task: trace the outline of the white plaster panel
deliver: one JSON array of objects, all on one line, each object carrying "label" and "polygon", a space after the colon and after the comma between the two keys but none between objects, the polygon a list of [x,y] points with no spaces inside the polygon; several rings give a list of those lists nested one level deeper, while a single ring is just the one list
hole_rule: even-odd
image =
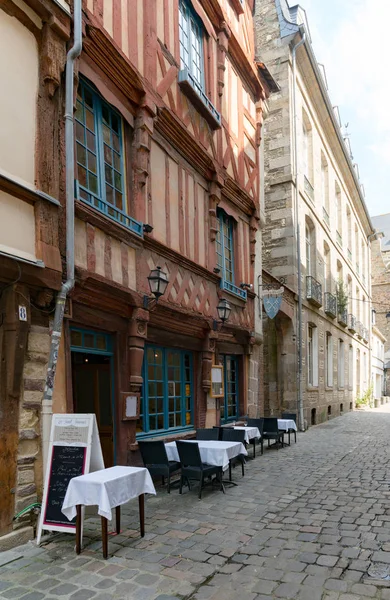
[{"label": "white plaster panel", "polygon": [[35,250],[35,219],[33,206],[6,193],[0,190],[0,250],[4,252],[24,258],[28,260],[36,261]]}]

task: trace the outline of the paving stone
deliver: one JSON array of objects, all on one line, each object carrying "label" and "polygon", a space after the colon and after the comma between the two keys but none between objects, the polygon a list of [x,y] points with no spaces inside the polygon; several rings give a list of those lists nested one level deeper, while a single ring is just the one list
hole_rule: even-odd
[{"label": "paving stone", "polygon": [[69,600],[88,600],[93,597],[96,596],[96,592],[91,590],[86,589],[82,589],[77,591],[69,597]]},{"label": "paving stone", "polygon": [[317,560],[317,564],[320,566],[331,567],[335,566],[338,560],[338,558],[334,556],[324,555],[320,555]]},{"label": "paving stone", "polygon": [[301,586],[297,584],[289,583],[283,583],[275,589],[273,593],[276,597],[280,598],[287,599],[297,598],[301,588]]},{"label": "paving stone", "polygon": [[50,593],[57,596],[69,595],[77,590],[76,586],[72,584],[66,583],[58,586],[50,590]]},{"label": "paving stone", "polygon": [[271,594],[274,589],[278,586],[278,583],[273,581],[259,579],[251,589],[251,591],[258,593],[265,594]]},{"label": "paving stone", "polygon": [[8,599],[19,598],[23,595],[25,595],[28,591],[28,589],[17,586],[8,589],[2,592],[3,597]]},{"label": "paving stone", "polygon": [[328,590],[340,592],[344,592],[348,591],[348,585],[346,581],[335,579],[327,579],[325,583],[324,588]]},{"label": "paving stone", "polygon": [[44,594],[43,594],[39,592],[30,592],[25,595],[21,597],[21,600],[41,600],[43,597],[44,599]]}]

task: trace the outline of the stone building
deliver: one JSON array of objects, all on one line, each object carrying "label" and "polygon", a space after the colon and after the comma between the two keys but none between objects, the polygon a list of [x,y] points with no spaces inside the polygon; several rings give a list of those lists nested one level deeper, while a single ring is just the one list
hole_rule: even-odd
[{"label": "stone building", "polygon": [[42,465],[40,415],[50,340],[49,328],[57,291],[61,285],[62,269],[59,245],[59,221],[62,186],[62,143],[59,122],[62,118],[63,93],[60,85],[70,31],[70,9],[64,0],[8,1],[0,3],[0,72],[1,80],[0,117],[0,420],[0,550],[33,536],[29,513],[21,520],[12,520],[22,509],[37,500],[42,484]]},{"label": "stone building", "polygon": [[373,318],[376,326],[386,339],[384,346],[385,394],[390,396],[390,318],[388,322],[386,316],[390,311],[390,213],[372,217],[372,221],[378,232],[382,232],[384,237],[372,242],[371,262],[372,278],[372,302],[374,311]]},{"label": "stone building", "polygon": [[373,393],[373,397],[376,401],[376,405],[385,394],[385,352],[384,347],[387,340],[378,328],[373,324],[371,334],[372,339],[371,344],[372,348],[371,377]]},{"label": "stone building", "polygon": [[[286,0],[256,0],[255,21],[258,59],[266,62],[281,90],[269,99],[269,111],[264,127],[266,224],[263,230],[263,268],[276,278],[285,278],[286,286],[296,294],[294,310],[284,317],[283,330],[278,331],[267,319],[267,331],[273,326],[272,341],[265,341],[265,346],[273,345],[273,351],[267,350],[276,363],[268,368],[274,371],[276,391],[281,382],[282,346],[286,345],[296,358],[289,366],[290,373],[299,371],[299,314],[302,318],[301,339],[301,395],[294,384],[299,379],[291,376],[290,396],[281,401],[281,394],[274,394],[275,402],[270,403],[268,414],[276,414],[285,409],[296,411],[301,396],[304,422],[308,425],[320,422],[353,408],[356,396],[368,387],[370,380],[370,248],[368,240],[374,231],[365,203],[363,193],[347,144],[343,138],[338,115],[331,103],[327,89],[325,76],[314,56],[305,12],[298,6],[290,7]],[[298,283],[298,269],[301,274],[301,292]],[[299,295],[303,304],[300,311]]]}]

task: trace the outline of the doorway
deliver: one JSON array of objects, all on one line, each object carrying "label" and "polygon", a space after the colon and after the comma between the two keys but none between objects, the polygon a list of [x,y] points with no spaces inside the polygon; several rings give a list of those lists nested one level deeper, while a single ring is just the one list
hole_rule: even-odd
[{"label": "doorway", "polygon": [[79,330],[71,330],[71,356],[72,374],[73,404],[75,413],[94,413],[96,416],[105,467],[113,466],[115,462],[113,407],[113,356],[111,350],[111,340],[109,335]]}]

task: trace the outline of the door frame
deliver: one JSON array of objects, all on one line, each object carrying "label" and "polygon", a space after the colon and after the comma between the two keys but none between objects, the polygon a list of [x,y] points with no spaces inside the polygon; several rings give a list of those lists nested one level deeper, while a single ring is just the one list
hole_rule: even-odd
[{"label": "door frame", "polygon": [[[115,466],[116,464],[116,438],[117,428],[115,406],[115,391],[114,368],[114,355],[112,334],[97,330],[87,329],[76,326],[69,326],[70,352],[85,354],[92,354],[110,357],[110,369],[109,369],[111,381],[111,408],[113,432],[113,460]],[[71,337],[72,331],[77,331],[84,335],[84,334],[97,335],[103,335],[107,340],[107,350],[102,350],[97,348],[93,348],[82,346],[73,346],[71,342]],[[74,410],[74,402],[73,389],[72,391],[72,396],[73,412]],[[71,372],[72,370],[72,362],[71,365]]]},{"label": "door frame", "polygon": [[[224,395],[223,400],[224,406],[224,410],[225,418],[220,420],[225,424],[231,422],[235,420],[239,417],[240,407],[240,372],[241,370],[240,365],[239,356],[234,354],[221,354],[220,357],[222,362],[224,375]],[[227,364],[227,357],[234,360],[236,367],[236,416],[228,418],[226,418],[227,410],[227,402],[228,380],[228,375],[226,366]]]}]

